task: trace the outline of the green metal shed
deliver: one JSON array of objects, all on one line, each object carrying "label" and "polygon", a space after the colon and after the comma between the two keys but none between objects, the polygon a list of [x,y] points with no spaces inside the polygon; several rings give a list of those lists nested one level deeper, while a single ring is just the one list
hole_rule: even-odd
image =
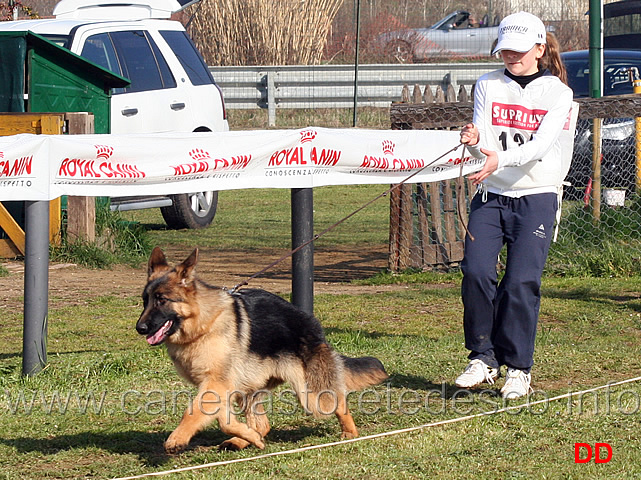
[{"label": "green metal shed", "polygon": [[[26,31],[16,32],[15,31],[0,32],[0,112],[62,113],[71,112],[90,112],[94,114],[94,133],[110,134],[110,101],[112,88],[125,87],[131,84],[128,80],[107,70],[32,32]],[[2,202],[6,208],[20,226],[24,228],[24,201]],[[0,238],[6,238],[6,233],[0,228]],[[63,198],[63,208],[67,199]]]},{"label": "green metal shed", "polygon": [[130,81],[107,70],[32,32],[0,32],[0,111],[10,112],[90,112],[94,113],[95,133],[110,133],[110,105],[111,89],[128,86]]}]

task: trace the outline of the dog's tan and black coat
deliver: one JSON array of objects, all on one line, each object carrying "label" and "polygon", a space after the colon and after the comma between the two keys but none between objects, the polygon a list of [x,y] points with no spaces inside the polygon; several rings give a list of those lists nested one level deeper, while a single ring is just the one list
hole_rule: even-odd
[{"label": "dog's tan and black coat", "polygon": [[[170,267],[161,249],[156,247],[149,258],[148,281],[143,293],[144,309],[135,328],[152,345],[165,344],[179,374],[198,388],[198,393],[185,412],[179,425],[165,442],[166,452],[175,453],[184,449],[195,434],[216,418],[222,431],[233,436],[221,446],[239,449],[252,444],[262,449],[265,445],[263,439],[270,429],[263,401],[271,389],[285,382],[291,385],[305,411],[318,416],[336,415],[341,425],[343,438],[354,438],[358,432],[347,406],[347,394],[379,383],[387,378],[383,365],[373,357],[349,358],[336,353],[327,342],[319,321],[278,296],[259,289],[241,289],[234,293],[209,285],[196,277],[197,249],[181,264]],[[245,413],[246,424],[236,418],[234,404]]]}]

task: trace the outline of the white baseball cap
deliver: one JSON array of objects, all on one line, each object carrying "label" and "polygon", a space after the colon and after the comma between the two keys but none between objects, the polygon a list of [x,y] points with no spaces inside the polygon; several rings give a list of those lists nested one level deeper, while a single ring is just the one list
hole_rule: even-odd
[{"label": "white baseball cap", "polygon": [[498,42],[492,53],[493,55],[502,50],[510,50],[518,52],[527,52],[537,44],[546,44],[546,30],[542,21],[534,15],[527,12],[522,11],[507,16],[500,22],[498,36]]}]

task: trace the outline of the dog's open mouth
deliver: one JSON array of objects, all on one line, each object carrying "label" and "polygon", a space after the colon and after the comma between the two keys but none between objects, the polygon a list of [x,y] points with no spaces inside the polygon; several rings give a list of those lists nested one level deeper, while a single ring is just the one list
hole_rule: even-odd
[{"label": "dog's open mouth", "polygon": [[147,342],[151,345],[157,345],[161,343],[166,339],[168,331],[169,331],[173,324],[173,320],[168,320],[163,326],[154,333],[151,334],[146,337]]}]

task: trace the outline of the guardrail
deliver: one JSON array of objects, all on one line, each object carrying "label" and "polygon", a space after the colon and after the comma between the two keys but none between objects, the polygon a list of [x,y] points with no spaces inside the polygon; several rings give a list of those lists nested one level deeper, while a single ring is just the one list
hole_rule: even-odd
[{"label": "guardrail", "polygon": [[[241,109],[264,108],[268,109],[269,125],[275,124],[276,109],[319,108],[348,108],[354,106],[354,84],[355,70],[353,65],[314,65],[310,66],[213,66],[209,67],[216,81],[223,91],[226,107],[230,109]],[[358,65],[358,106],[387,107],[394,101],[400,101],[403,85],[439,86],[446,90],[449,84],[457,91],[462,84],[469,93],[473,84],[483,74],[501,67],[502,63],[487,63],[385,64]]]}]

